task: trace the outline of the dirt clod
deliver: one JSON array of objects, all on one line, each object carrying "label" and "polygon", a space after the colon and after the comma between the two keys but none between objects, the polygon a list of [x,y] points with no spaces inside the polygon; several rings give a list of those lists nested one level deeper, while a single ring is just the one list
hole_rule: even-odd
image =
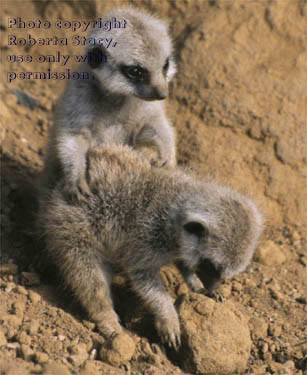
[{"label": "dirt clod", "polygon": [[276,266],[280,265],[285,262],[286,258],[285,254],[283,252],[273,241],[269,240],[265,243],[265,244],[260,247],[256,255],[256,260],[265,265],[270,266]]},{"label": "dirt clod", "polygon": [[183,359],[186,370],[202,374],[226,374],[233,373],[237,371],[242,372],[246,369],[251,347],[250,332],[246,320],[242,315],[235,314],[229,307],[236,308],[228,304],[221,305],[202,295],[195,294],[185,297],[179,309],[179,312],[184,342],[184,349],[187,356]]},{"label": "dirt clod", "polygon": [[123,332],[123,333],[117,335],[106,342],[102,347],[100,351],[100,358],[105,361],[112,365],[117,366],[130,360],[134,353],[135,349],[135,345],[133,340],[128,334]]}]

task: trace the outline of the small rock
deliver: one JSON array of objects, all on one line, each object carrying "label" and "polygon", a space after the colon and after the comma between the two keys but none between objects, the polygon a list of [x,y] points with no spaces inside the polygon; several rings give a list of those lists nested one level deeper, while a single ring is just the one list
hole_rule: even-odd
[{"label": "small rock", "polygon": [[280,265],[285,262],[286,258],[286,256],[283,252],[273,241],[269,240],[257,251],[255,259],[260,263],[269,266],[276,266]]},{"label": "small rock", "polygon": [[262,353],[264,354],[268,352],[269,347],[267,342],[263,342],[265,343],[262,343],[261,348]]},{"label": "small rock", "polygon": [[242,287],[241,283],[240,283],[237,281],[233,281],[232,286],[232,290],[239,292],[242,291],[243,287]]},{"label": "small rock", "polygon": [[3,332],[1,330],[0,333],[0,346],[5,345],[7,344],[7,340]]},{"label": "small rock", "polygon": [[32,97],[32,96],[28,94],[23,91],[17,89],[13,89],[13,92],[16,96],[18,100],[18,104],[31,109],[32,110],[40,105],[40,102]]},{"label": "small rock", "polygon": [[6,293],[9,293],[16,288],[16,284],[12,282],[8,282],[6,285],[5,290]]},{"label": "small rock", "polygon": [[71,373],[66,366],[63,365],[55,362],[50,362],[52,363],[48,363],[44,368],[43,375],[71,375]]},{"label": "small rock", "polygon": [[74,366],[78,367],[82,365],[88,358],[88,354],[86,353],[82,353],[84,354],[78,354],[72,355],[68,358],[69,362],[71,362]]},{"label": "small rock", "polygon": [[37,334],[39,329],[40,325],[39,321],[36,320],[32,320],[29,327],[29,334],[32,336]]},{"label": "small rock", "polygon": [[33,304],[37,303],[41,300],[41,296],[37,293],[31,290],[30,289],[28,294],[29,298]]},{"label": "small rock", "polygon": [[251,347],[250,332],[246,321],[242,314],[238,314],[235,306],[229,302],[221,304],[215,302],[211,299],[203,295],[194,293],[185,297],[179,307],[179,315],[181,324],[183,344],[186,348],[183,360],[184,367],[188,372],[206,374],[227,374],[245,371],[250,353]]},{"label": "small rock", "polygon": [[17,288],[17,293],[24,295],[28,295],[28,293],[27,289],[20,285],[18,285]]},{"label": "small rock", "polygon": [[49,357],[46,353],[40,352],[36,352],[34,357],[36,362],[42,364],[44,364],[48,362],[49,361]]},{"label": "small rock", "polygon": [[267,335],[268,329],[268,325],[263,318],[254,317],[250,319],[249,324],[251,331],[252,335],[257,339],[266,337]]},{"label": "small rock", "polygon": [[100,356],[101,360],[105,361],[112,365],[117,366],[125,362],[129,361],[132,357],[134,353],[135,349],[135,345],[133,340],[128,334],[123,332],[113,337],[106,341],[106,342],[102,347],[100,351]]},{"label": "small rock", "polygon": [[20,325],[22,321],[22,316],[13,315],[7,314],[0,315],[0,321],[2,321],[8,324],[11,328],[15,328],[17,329]]},{"label": "small rock", "polygon": [[74,345],[69,348],[72,354],[88,354],[86,345],[84,343],[80,343],[76,345]]},{"label": "small rock", "polygon": [[86,326],[88,329],[93,330],[95,327],[95,323],[85,320],[82,321],[82,322],[84,326]]},{"label": "small rock", "polygon": [[2,264],[4,265],[0,265],[0,275],[5,274],[7,274],[14,275],[18,273],[18,265],[14,264]]},{"label": "small rock", "polygon": [[34,355],[34,353],[33,351],[28,345],[22,344],[20,350],[22,358],[28,361],[32,359]]},{"label": "small rock", "polygon": [[304,256],[301,256],[299,260],[300,262],[303,266],[307,266],[307,256],[303,255]]},{"label": "small rock", "polygon": [[21,281],[23,285],[28,286],[36,286],[40,285],[40,280],[39,275],[35,274],[37,273],[27,272],[22,272],[21,275]]},{"label": "small rock", "polygon": [[29,345],[31,344],[31,338],[29,337],[25,331],[22,331],[18,336],[18,342],[19,340],[20,344]]},{"label": "small rock", "polygon": [[218,289],[219,293],[221,294],[223,298],[226,298],[230,297],[231,293],[232,290],[231,285],[227,284],[222,284]]},{"label": "small rock", "polygon": [[21,302],[15,302],[12,304],[13,312],[14,314],[18,316],[22,316],[24,312],[25,306],[25,304]]},{"label": "small rock", "polygon": [[11,342],[13,343],[8,343],[7,346],[7,348],[11,349],[16,350],[20,348],[20,344],[17,342]]},{"label": "small rock", "polygon": [[279,337],[281,335],[282,331],[282,327],[280,325],[276,324],[270,324],[269,327],[268,332],[270,336]]},{"label": "small rock", "polygon": [[270,369],[277,375],[293,375],[295,372],[295,365],[293,361],[289,360],[284,363],[283,364],[275,362],[272,362],[270,365]]},{"label": "small rock", "polygon": [[99,370],[94,361],[87,360],[89,361],[86,361],[81,371],[81,375],[98,375],[100,374]]}]

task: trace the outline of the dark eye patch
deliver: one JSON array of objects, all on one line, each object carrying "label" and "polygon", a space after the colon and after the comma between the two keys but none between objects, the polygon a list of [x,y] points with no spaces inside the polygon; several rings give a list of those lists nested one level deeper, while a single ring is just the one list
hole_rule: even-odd
[{"label": "dark eye patch", "polygon": [[128,66],[122,65],[121,68],[122,73],[130,80],[134,82],[148,82],[149,78],[149,74],[147,70],[138,65],[134,65]]},{"label": "dark eye patch", "polygon": [[163,67],[163,73],[166,74],[168,70],[169,66],[169,59],[168,57]]}]

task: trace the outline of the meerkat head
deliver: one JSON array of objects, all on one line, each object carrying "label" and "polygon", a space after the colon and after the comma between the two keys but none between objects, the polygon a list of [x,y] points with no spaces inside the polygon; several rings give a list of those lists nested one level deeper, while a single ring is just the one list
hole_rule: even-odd
[{"label": "meerkat head", "polygon": [[186,266],[196,273],[207,289],[211,292],[223,281],[245,270],[253,255],[262,229],[262,217],[255,205],[251,200],[229,189],[212,184],[207,184],[204,195],[198,200],[188,205],[181,219],[181,233],[180,237],[181,259]]},{"label": "meerkat head", "polygon": [[167,24],[153,16],[143,12],[130,8],[121,8],[111,12],[102,18],[103,22],[107,22],[111,20],[121,21],[121,27],[112,28],[108,31],[100,29],[95,30],[90,37],[101,44],[88,46],[88,63],[96,78],[104,89],[111,93],[126,96],[134,96],[144,100],[161,100],[167,97],[168,91],[168,84],[175,73],[176,69],[172,51],[172,44],[169,36]]}]

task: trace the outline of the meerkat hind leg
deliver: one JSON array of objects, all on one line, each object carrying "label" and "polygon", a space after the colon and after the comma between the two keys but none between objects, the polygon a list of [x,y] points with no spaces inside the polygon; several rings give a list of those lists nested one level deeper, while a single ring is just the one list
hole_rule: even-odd
[{"label": "meerkat hind leg", "polygon": [[107,338],[116,333],[120,333],[122,329],[117,315],[113,308],[113,305],[110,288],[112,273],[110,265],[106,262],[101,261],[101,257],[98,261],[94,253],[83,249],[82,253],[78,252],[72,247],[70,251],[66,251],[58,260],[63,273],[66,284],[71,288],[81,304],[85,308],[88,313],[90,318],[95,322],[99,331]]}]

